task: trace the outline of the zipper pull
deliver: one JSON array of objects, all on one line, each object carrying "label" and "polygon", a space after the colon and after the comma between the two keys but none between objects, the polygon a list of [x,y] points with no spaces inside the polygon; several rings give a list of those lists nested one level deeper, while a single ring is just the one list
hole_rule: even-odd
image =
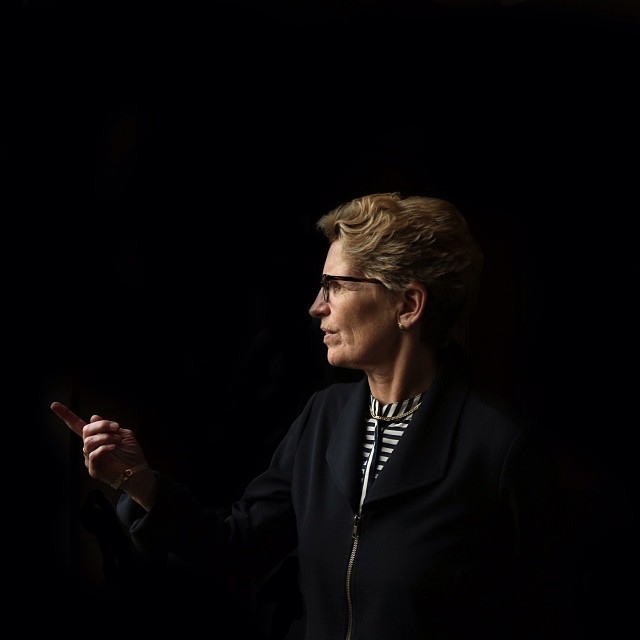
[{"label": "zipper pull", "polygon": [[359,514],[357,514],[354,516],[352,537],[355,539],[357,537],[358,533],[359,526],[361,518]]}]

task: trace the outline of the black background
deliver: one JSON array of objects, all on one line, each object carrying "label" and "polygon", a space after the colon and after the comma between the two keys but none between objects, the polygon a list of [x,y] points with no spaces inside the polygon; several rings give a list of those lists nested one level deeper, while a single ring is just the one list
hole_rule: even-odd
[{"label": "black background", "polygon": [[[54,399],[67,402],[85,418],[96,412],[134,427],[153,461],[225,504],[261,466],[311,390],[352,373],[327,369],[318,329],[306,312],[318,288],[325,247],[312,228],[316,218],[343,200],[372,191],[391,190],[448,197],[466,214],[487,255],[486,287],[469,327],[468,348],[486,385],[515,397],[579,451],[578,457],[630,491],[636,483],[637,298],[639,267],[637,240],[639,19],[624,3],[518,3],[339,1],[213,3],[77,2],[26,2],[17,28],[16,73],[5,130],[8,280],[17,285],[11,311],[12,381],[17,381],[21,444],[35,454],[38,553],[30,555],[29,574],[54,583],[72,567],[72,579],[93,582],[77,566],[77,504],[86,490],[78,444],[47,408]],[[580,461],[578,491],[590,483]],[[623,497],[619,515],[626,519],[628,507]]]}]

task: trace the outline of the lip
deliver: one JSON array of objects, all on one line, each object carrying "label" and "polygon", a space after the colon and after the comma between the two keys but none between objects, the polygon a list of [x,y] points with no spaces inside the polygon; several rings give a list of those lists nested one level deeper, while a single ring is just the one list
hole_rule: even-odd
[{"label": "lip", "polygon": [[323,341],[325,344],[331,341],[336,334],[336,333],[325,329],[321,329],[325,332],[324,333]]}]

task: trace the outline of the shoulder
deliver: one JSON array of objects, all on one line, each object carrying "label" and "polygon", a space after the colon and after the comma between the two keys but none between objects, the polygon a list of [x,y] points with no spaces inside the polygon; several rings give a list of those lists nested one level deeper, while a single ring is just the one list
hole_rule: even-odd
[{"label": "shoulder", "polygon": [[345,382],[335,382],[326,386],[316,391],[314,395],[318,398],[329,401],[341,401],[348,400],[353,395],[356,390],[363,386],[363,380],[357,380],[359,381]]},{"label": "shoulder", "polygon": [[522,430],[527,421],[525,416],[516,403],[499,394],[493,392],[479,382],[471,366],[468,354],[456,344],[451,344],[444,355],[441,368],[434,391],[450,411],[456,410],[462,429],[470,431],[469,436],[485,439],[491,435],[493,440],[501,433],[508,437],[513,437]]},{"label": "shoulder", "polygon": [[471,386],[465,402],[464,415],[481,424],[501,425],[505,429],[512,431],[521,431],[527,424],[527,420],[525,415],[516,404],[501,396],[490,393],[483,389]]},{"label": "shoulder", "polygon": [[484,425],[492,429],[502,429],[513,434],[527,431],[531,425],[531,418],[527,414],[522,405],[514,398],[494,390],[486,384],[473,365],[469,356],[463,348],[456,344],[450,344],[447,350],[445,364],[445,379],[447,384],[460,392],[464,398],[462,413],[463,420],[472,420],[480,430]]},{"label": "shoulder", "polygon": [[309,399],[305,408],[305,412],[312,414],[322,414],[326,412],[342,411],[347,404],[360,395],[363,395],[366,385],[363,380],[354,382],[336,382],[314,392]]}]

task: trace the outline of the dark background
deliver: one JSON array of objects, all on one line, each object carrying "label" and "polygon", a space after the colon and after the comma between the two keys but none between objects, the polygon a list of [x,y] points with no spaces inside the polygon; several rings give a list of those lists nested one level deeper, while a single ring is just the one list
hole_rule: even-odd
[{"label": "dark background", "polygon": [[[344,200],[373,191],[391,190],[447,197],[465,213],[486,254],[485,288],[465,337],[475,368],[486,385],[515,399],[567,442],[572,456],[571,487],[579,496],[604,482],[621,501],[613,516],[627,522],[635,486],[635,467],[638,255],[637,242],[639,15],[629,2],[389,2],[384,1],[167,3],[56,1],[24,2],[14,35],[18,37],[3,144],[7,200],[7,280],[17,285],[10,309],[11,380],[16,382],[20,444],[31,452],[35,496],[28,501],[37,524],[27,527],[29,540],[38,540],[23,557],[26,575],[54,595],[61,581],[90,591],[105,582],[105,569],[81,508],[100,491],[112,503],[112,493],[86,479],[79,444],[47,409],[53,400],[65,402],[85,418],[96,412],[135,428],[153,464],[181,477],[204,496],[226,504],[261,467],[313,388],[354,375],[326,367],[320,333],[306,312],[317,291],[326,248],[312,227],[319,216]],[[607,564],[625,568],[633,558],[607,545]]]}]

